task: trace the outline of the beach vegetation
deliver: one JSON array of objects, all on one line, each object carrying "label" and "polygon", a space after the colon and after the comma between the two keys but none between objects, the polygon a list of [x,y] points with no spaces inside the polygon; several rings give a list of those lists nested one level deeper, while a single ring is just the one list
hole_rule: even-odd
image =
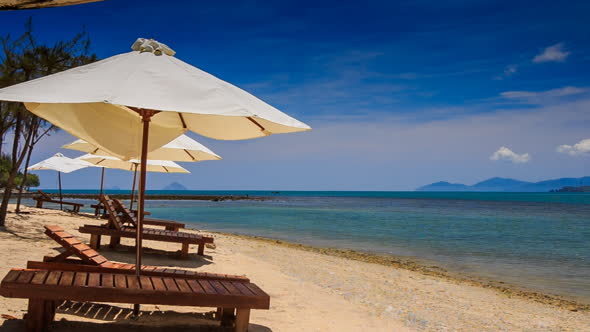
[{"label": "beach vegetation", "polygon": [[[0,37],[0,88],[9,86],[59,72],[71,68],[96,61],[98,57],[90,52],[90,39],[86,32],[77,33],[70,40],[58,41],[50,46],[36,39],[31,18],[26,23],[22,35],[15,37],[8,35]],[[0,101],[0,153],[4,152],[3,144],[8,136],[12,148],[7,153],[9,157],[9,166],[6,172],[6,179],[2,183],[4,191],[0,205],[0,226],[4,225],[9,201],[15,188],[21,193],[27,185],[30,174],[26,171],[35,145],[57,129],[51,124],[27,111],[22,103]],[[21,173],[22,180],[17,179]]]}]

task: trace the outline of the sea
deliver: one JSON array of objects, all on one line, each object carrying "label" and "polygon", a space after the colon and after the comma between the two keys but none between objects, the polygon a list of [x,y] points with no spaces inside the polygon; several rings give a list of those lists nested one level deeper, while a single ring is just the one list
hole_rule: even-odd
[{"label": "sea", "polygon": [[[209,201],[183,200],[147,200],[146,207],[154,218],[172,219],[182,221],[195,228],[239,234],[260,236],[320,247],[341,248],[383,255],[392,255],[443,268],[458,274],[497,281],[529,290],[568,297],[584,303],[590,303],[590,193],[508,193],[486,192],[384,192],[320,191],[162,191],[152,190],[147,194],[194,195],[246,195],[266,198],[265,200]],[[91,193],[91,191],[69,189],[68,193]],[[106,193],[126,193],[113,190]],[[92,200],[80,200],[90,204]]]}]

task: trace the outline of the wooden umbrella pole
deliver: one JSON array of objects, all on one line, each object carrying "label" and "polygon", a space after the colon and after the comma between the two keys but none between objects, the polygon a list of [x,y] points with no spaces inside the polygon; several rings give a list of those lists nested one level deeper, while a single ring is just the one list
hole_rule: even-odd
[{"label": "wooden umbrella pole", "polygon": [[134,164],[135,170],[134,168],[134,173],[131,193],[130,210],[133,210],[133,205],[135,197],[135,188],[137,172],[138,164]]},{"label": "wooden umbrella pole", "polygon": [[[150,110],[140,110],[139,114],[141,114],[143,126],[140,169],[139,190],[138,208],[136,232],[136,275],[139,276],[141,271],[142,242],[143,230],[144,207],[146,180],[147,157],[148,149],[149,127],[150,118],[156,113]],[[134,315],[139,315],[139,304],[134,304]]]},{"label": "wooden umbrella pole", "polygon": [[62,172],[58,171],[58,186],[59,190],[60,206],[60,210],[63,210],[63,199],[62,192],[61,177],[61,173]]},{"label": "wooden umbrella pole", "polygon": [[102,196],[103,192],[104,179],[105,169],[106,168],[102,167],[101,175],[100,188],[100,196]]}]

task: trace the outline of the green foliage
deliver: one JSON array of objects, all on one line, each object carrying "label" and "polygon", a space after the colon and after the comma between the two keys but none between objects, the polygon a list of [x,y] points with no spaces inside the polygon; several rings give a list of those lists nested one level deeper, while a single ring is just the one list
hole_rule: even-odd
[{"label": "green foliage", "polygon": [[[4,155],[0,155],[0,187],[5,187],[7,182],[12,163],[11,157],[6,154],[2,154]],[[37,187],[40,185],[40,181],[38,175],[28,173],[26,181],[24,187],[28,188],[31,187]],[[24,175],[22,172],[18,172],[17,177],[16,175],[15,181],[16,185],[20,186],[22,182]]]}]

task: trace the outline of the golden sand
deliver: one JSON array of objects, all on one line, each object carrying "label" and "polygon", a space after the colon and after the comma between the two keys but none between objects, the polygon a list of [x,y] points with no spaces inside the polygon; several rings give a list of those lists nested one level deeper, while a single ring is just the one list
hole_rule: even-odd
[{"label": "golden sand", "polygon": [[[194,247],[188,260],[176,259],[174,253],[180,246],[176,244],[145,241],[144,264],[193,269],[201,271],[232,274],[245,274],[271,296],[271,310],[253,310],[250,322],[250,331],[494,331],[590,331],[590,313],[588,306],[564,299],[515,289],[508,287],[455,276],[444,270],[389,256],[377,256],[353,251],[317,248],[273,240],[215,233],[216,248],[207,248],[205,257],[196,256]],[[201,331],[221,331],[211,319],[212,308],[153,306],[142,306],[142,315],[137,319],[131,318],[129,304],[87,304],[71,303],[61,307],[52,331],[129,331],[131,326],[146,331],[182,330]],[[11,267],[24,267],[27,260],[41,260],[44,255],[55,255],[59,246],[43,234],[43,224],[57,224],[88,243],[88,237],[75,231],[83,224],[98,224],[104,221],[85,216],[58,211],[27,208],[28,214],[10,214],[5,231],[0,233],[0,277]],[[23,327],[21,318],[26,309],[26,300],[0,298],[1,328],[7,331],[20,331]],[[101,249],[101,253],[111,260],[133,263],[133,240],[123,239],[119,249]]]}]

